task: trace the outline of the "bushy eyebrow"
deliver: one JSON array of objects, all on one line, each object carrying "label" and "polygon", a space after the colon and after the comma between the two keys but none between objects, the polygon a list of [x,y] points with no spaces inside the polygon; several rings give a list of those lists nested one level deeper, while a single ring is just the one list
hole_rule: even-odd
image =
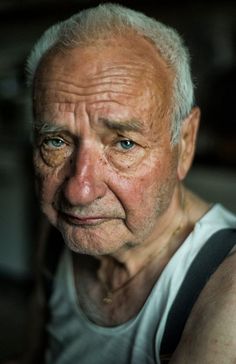
[{"label": "bushy eyebrow", "polygon": [[[134,119],[125,121],[117,121],[111,120],[104,118],[99,118],[98,121],[102,123],[106,127],[111,130],[113,130],[119,132],[131,131],[132,132],[140,132],[138,133],[144,132],[144,127],[142,123],[138,120]],[[35,122],[33,126],[34,132],[41,134],[53,133],[58,132],[65,131],[65,127],[57,125],[53,123],[47,122],[42,122],[38,121],[40,122]]]},{"label": "bushy eyebrow", "polygon": [[139,132],[143,132],[144,131],[144,127],[142,123],[138,120],[134,119],[125,121],[115,121],[103,118],[99,118],[99,122],[101,122],[109,129],[122,132],[127,131]]},{"label": "bushy eyebrow", "polygon": [[62,126],[56,125],[52,123],[48,122],[34,122],[33,126],[34,132],[41,134],[60,132],[65,130],[66,129]]}]

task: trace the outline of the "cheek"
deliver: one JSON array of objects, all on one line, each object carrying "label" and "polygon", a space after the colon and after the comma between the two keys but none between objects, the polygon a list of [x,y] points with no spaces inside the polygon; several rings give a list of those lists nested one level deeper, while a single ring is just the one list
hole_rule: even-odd
[{"label": "cheek", "polygon": [[118,196],[126,210],[133,210],[142,207],[142,208],[146,206],[147,199],[151,199],[153,196],[153,191],[157,189],[157,174],[150,170],[146,173],[140,173],[141,171],[137,168],[139,171],[139,173],[133,174],[130,176],[123,177],[117,176],[117,181],[113,181],[114,188],[113,192]]},{"label": "cheek", "polygon": [[39,152],[36,151],[34,154],[34,167],[35,171],[36,183],[37,190],[41,203],[48,203],[52,202],[56,192],[60,187],[62,185],[66,175],[66,165],[56,168],[50,167],[44,163],[44,161],[40,157]]},{"label": "cheek", "polygon": [[175,158],[164,158],[161,160],[155,160],[155,163],[150,163],[137,169],[136,173],[129,177],[124,178],[119,180],[119,196],[121,201],[126,208],[126,210],[132,211],[136,210],[136,215],[139,210],[145,211],[155,208],[157,202],[159,198],[163,198],[163,191],[168,191],[168,196],[171,192],[176,182],[176,163]]}]

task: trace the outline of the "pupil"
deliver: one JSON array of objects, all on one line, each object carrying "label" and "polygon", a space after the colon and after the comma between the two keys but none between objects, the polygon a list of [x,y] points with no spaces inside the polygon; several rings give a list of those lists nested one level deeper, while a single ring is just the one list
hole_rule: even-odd
[{"label": "pupil", "polygon": [[124,149],[129,149],[133,146],[133,142],[129,140],[123,140],[125,141],[121,141],[121,144]]},{"label": "pupil", "polygon": [[61,146],[62,142],[60,139],[54,139],[53,141],[52,139],[52,144],[57,147],[60,146]]}]

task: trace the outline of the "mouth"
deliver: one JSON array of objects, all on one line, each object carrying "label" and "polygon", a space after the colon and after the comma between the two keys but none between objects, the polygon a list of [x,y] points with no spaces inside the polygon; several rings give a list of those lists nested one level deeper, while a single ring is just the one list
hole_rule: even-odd
[{"label": "mouth", "polygon": [[105,222],[107,222],[113,219],[114,218],[109,217],[99,216],[76,216],[72,214],[62,212],[58,213],[60,214],[61,218],[71,225],[82,226],[84,227],[89,226],[96,226]]}]

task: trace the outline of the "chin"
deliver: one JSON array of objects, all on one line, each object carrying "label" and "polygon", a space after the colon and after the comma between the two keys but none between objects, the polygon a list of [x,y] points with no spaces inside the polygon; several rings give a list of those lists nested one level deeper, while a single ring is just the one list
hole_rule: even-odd
[{"label": "chin", "polygon": [[65,243],[70,249],[76,253],[90,255],[94,256],[105,255],[111,254],[116,252],[122,248],[126,244],[119,236],[115,234],[107,233],[104,228],[98,227],[89,228],[71,227],[66,227],[61,225],[58,228],[62,234]]}]

